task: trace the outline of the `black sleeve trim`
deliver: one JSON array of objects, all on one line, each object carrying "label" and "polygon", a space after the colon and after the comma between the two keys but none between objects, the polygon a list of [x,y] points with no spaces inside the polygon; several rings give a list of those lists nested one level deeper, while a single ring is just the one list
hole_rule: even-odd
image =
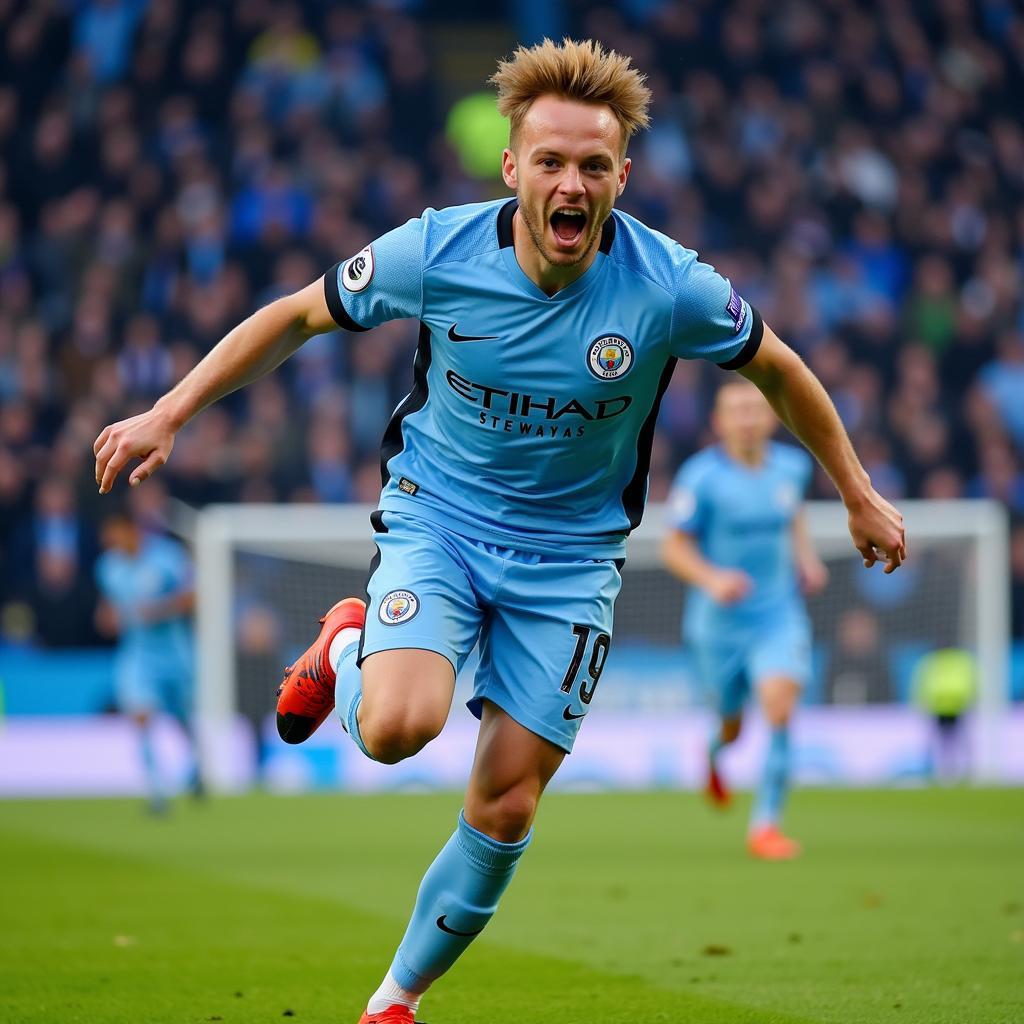
[{"label": "black sleeve trim", "polygon": [[339,261],[324,275],[326,301],[330,312],[336,323],[342,328],[351,332],[364,332],[370,329],[355,322],[345,308],[340,293],[338,283],[339,269],[343,261]]},{"label": "black sleeve trim", "polygon": [[722,370],[736,370],[748,364],[754,357],[758,351],[763,338],[764,327],[762,318],[756,308],[750,306],[752,321],[750,334],[741,351],[730,360],[719,365]]}]

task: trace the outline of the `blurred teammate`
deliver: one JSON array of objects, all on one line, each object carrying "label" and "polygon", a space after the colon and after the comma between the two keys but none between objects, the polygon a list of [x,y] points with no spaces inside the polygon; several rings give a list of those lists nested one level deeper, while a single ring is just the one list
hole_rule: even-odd
[{"label": "blurred teammate", "polygon": [[[611,642],[612,610],[627,533],[641,520],[657,409],[677,358],[703,358],[742,371],[761,385],[783,417],[821,459],[850,505],[853,540],[872,564],[883,550],[890,571],[901,563],[904,545],[900,515],[874,492],[821,385],[720,275],[685,248],[612,209],[629,176],[628,139],[646,123],[650,94],[628,60],[591,42],[519,49],[493,78],[512,128],[501,171],[517,198],[423,213],[330,270],[320,281],[257,312],[233,331],[150,412],[104,429],[95,443],[97,480],[105,493],[131,459],[141,459],[129,479],[143,481],[167,459],[177,430],[205,406],[270,370],[313,334],[341,327],[357,333],[397,317],[416,317],[422,323],[410,392],[384,433],[382,458],[383,493],[372,521],[379,553],[368,585],[369,609],[350,597],[327,612],[319,638],[286,675],[278,701],[278,729],[288,742],[302,742],[337,705],[344,726],[365,755],[390,764],[413,755],[440,732],[449,713],[457,670],[479,639],[480,663],[470,708],[481,720],[477,751],[457,829],[423,879],[406,935],[379,990],[370,999],[362,1024],[412,1022],[421,994],[444,973],[489,921],[528,843],[539,796],[569,750],[594,697]],[[395,821],[394,842],[402,842],[402,821]]]},{"label": "blurred teammate", "polygon": [[132,717],[139,729],[140,748],[149,795],[150,810],[158,814],[167,809],[167,797],[153,741],[153,716],[161,711],[177,719],[189,740],[192,758],[189,785],[194,795],[201,795],[201,784],[192,729],[193,647],[191,616],[194,603],[191,562],[184,548],[172,539],[144,531],[137,521],[125,511],[109,514],[102,523],[101,540],[104,550],[97,562],[96,579],[103,601],[97,613],[100,623],[119,636],[115,660],[116,695],[120,711]]},{"label": "blurred teammate", "polygon": [[747,844],[752,855],[766,859],[790,859],[800,852],[799,844],[782,834],[779,827],[789,779],[789,722],[810,670],[810,627],[800,590],[811,594],[826,585],[827,571],[812,546],[800,505],[813,467],[804,451],[770,441],[778,421],[759,390],[745,380],[734,380],[718,389],[711,421],[721,443],[692,456],[678,471],[670,501],[671,528],[662,546],[666,568],[693,588],[687,601],[684,632],[703,684],[709,688],[720,720],[709,747],[707,796],[721,806],[731,799],[718,765],[718,754],[740,734],[743,706],[753,687],[771,731],[762,782],[753,807]]}]

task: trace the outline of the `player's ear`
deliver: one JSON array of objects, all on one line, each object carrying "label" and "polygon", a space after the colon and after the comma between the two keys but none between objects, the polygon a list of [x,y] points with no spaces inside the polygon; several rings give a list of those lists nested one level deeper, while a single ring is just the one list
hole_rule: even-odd
[{"label": "player's ear", "polygon": [[631,158],[625,157],[622,162],[618,177],[617,189],[616,196],[621,196],[625,188],[631,168]]},{"label": "player's ear", "polygon": [[505,183],[510,189],[515,190],[518,188],[518,182],[515,153],[507,147],[503,152],[502,159],[502,176]]}]

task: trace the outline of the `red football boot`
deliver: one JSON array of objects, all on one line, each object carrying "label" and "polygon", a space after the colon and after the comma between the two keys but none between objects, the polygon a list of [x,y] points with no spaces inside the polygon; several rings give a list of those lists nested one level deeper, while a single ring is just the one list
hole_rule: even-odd
[{"label": "red football boot", "polygon": [[365,1011],[357,1024],[416,1024],[413,1011],[401,1004],[395,1004],[390,1006],[383,1011],[372,1015]]},{"label": "red football boot", "polygon": [[713,805],[724,810],[730,805],[732,798],[731,792],[726,785],[724,779],[717,769],[716,763],[713,759],[709,759],[708,774],[704,792],[706,799]]},{"label": "red football boot", "polygon": [[365,622],[365,603],[359,598],[346,598],[334,605],[319,621],[323,625],[316,640],[296,662],[285,669],[284,679],[277,691],[277,723],[279,734],[286,743],[295,744],[305,741],[321,724],[334,708],[336,673],[328,661],[331,643],[340,630],[350,627],[362,629]]},{"label": "red football boot", "polygon": [[800,843],[786,836],[773,823],[753,829],[748,836],[748,851],[754,858],[773,861],[794,859],[801,854],[802,850]]}]

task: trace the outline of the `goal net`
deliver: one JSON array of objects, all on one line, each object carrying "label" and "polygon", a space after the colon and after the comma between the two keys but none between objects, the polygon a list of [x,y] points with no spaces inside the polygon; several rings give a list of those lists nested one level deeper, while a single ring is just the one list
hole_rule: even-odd
[{"label": "goal net", "polygon": [[[813,675],[804,698],[805,778],[833,782],[886,782],[918,775],[926,718],[913,703],[914,671],[927,653],[950,647],[969,651],[977,668],[977,693],[970,722],[969,769],[976,780],[1000,776],[1000,728],[1008,705],[1008,560],[1006,514],[995,501],[903,502],[911,559],[895,574],[864,570],[847,534],[845,509],[838,503],[809,503],[808,520],[817,549],[831,571],[828,587],[808,602],[814,628]],[[199,711],[207,722],[240,714],[251,720],[263,740],[264,762],[278,764],[281,776],[302,783],[374,788],[380,775],[349,763],[340,730],[320,730],[337,740],[326,752],[319,734],[301,748],[284,748],[272,727],[274,695],[283,667],[304,650],[316,633],[318,617],[343,595],[364,595],[373,545],[368,506],[231,505],[204,508],[194,524],[198,584]],[[614,637],[595,710],[570,761],[580,785],[696,785],[707,724],[701,685],[679,638],[685,589],[662,570],[658,553],[666,519],[665,508],[653,505],[631,538],[615,618]],[[448,728],[463,755],[475,726],[460,704],[471,684],[472,657],[461,675]],[[457,784],[469,761],[452,753],[448,761],[397,776],[421,784]],[[305,759],[282,767],[277,759],[287,757]]]}]

